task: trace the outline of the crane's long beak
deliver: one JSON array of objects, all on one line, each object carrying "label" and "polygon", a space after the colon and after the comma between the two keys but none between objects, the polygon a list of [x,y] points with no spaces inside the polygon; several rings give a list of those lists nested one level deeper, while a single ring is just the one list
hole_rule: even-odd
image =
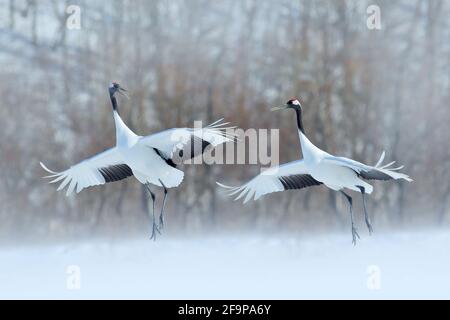
[{"label": "crane's long beak", "polygon": [[125,89],[121,87],[119,87],[118,92],[122,95],[126,97],[128,100],[129,98],[128,90]]},{"label": "crane's long beak", "polygon": [[271,108],[271,111],[275,111],[287,109],[287,106],[278,106]]}]

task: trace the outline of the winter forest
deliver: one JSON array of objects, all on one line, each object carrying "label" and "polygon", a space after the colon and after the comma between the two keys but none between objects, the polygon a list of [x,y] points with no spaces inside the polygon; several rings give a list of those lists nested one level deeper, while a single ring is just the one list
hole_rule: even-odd
[{"label": "winter forest", "polygon": [[[1,98],[0,138],[0,240],[5,241],[47,240],[102,235],[121,236],[148,232],[148,198],[142,186],[132,179],[87,190],[67,198],[44,180],[39,160],[60,171],[115,144],[114,127],[107,87],[113,79],[129,90],[130,100],[121,99],[121,115],[131,128],[142,135],[173,127],[191,127],[196,119],[210,123],[222,117],[242,129],[279,129],[280,162],[295,160],[301,156],[295,122],[289,112],[275,114],[268,110],[294,96],[300,96],[304,104],[305,128],[313,143],[332,153],[374,165],[384,149],[389,161],[396,160],[415,182],[374,182],[375,191],[368,200],[368,208],[378,229],[404,229],[421,227],[448,226],[450,222],[450,110],[449,106],[450,82],[450,2],[442,0],[379,1],[381,29],[370,29],[367,25],[369,1],[231,1],[182,0],[118,1],[68,1],[0,0],[0,94]],[[169,194],[167,235],[195,235],[203,233],[254,231],[296,233],[348,230],[347,205],[338,193],[320,187],[269,195],[259,201],[246,204],[231,201],[214,182],[240,185],[259,172],[259,164],[186,165],[183,185]],[[73,4],[81,8],[79,29],[67,26],[68,7]],[[358,197],[355,211],[361,207]]]}]

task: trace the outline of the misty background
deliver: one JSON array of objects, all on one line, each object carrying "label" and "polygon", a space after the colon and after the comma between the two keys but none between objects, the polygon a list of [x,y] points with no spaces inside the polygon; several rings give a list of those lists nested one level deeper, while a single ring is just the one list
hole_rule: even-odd
[{"label": "misty background", "polygon": [[[368,209],[372,217],[375,231],[424,227],[441,227],[450,225],[450,103],[450,1],[358,1],[180,0],[124,1],[64,1],[0,0],[0,91],[2,116],[0,120],[0,241],[49,241],[107,235],[114,237],[130,235],[149,236],[150,225],[147,198],[142,186],[134,179],[89,189],[69,198],[41,178],[45,174],[38,164],[41,160],[52,169],[60,171],[115,144],[114,126],[107,86],[113,79],[129,90],[131,98],[119,100],[122,119],[138,134],[145,135],[172,127],[192,126],[195,119],[210,123],[222,117],[243,129],[280,129],[280,163],[299,159],[301,155],[295,121],[290,112],[270,113],[269,107],[283,103],[293,95],[303,100],[306,131],[313,143],[329,152],[374,165],[384,149],[387,153],[387,161],[396,160],[415,182],[374,182],[375,191],[368,199]],[[350,242],[350,228],[347,204],[338,193],[319,187],[270,195],[246,205],[232,201],[215,185],[216,180],[231,185],[240,185],[259,172],[259,165],[190,165],[184,167],[185,178],[180,188],[169,190],[165,237],[250,231],[300,234],[323,231],[346,231]],[[381,30],[368,30],[366,9],[373,3],[381,8]],[[66,28],[67,8],[72,3],[81,7],[81,29]],[[355,195],[355,211],[359,226],[363,230],[360,196]]]}]

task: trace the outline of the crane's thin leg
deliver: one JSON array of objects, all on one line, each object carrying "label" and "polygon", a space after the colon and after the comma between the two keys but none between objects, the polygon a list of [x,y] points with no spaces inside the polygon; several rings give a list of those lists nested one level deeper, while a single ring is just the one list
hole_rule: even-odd
[{"label": "crane's thin leg", "polygon": [[354,225],[353,214],[352,205],[353,207],[352,201],[352,197],[347,194],[343,191],[341,189],[341,193],[345,196],[349,203],[350,209],[351,226],[352,230],[352,242],[355,246],[357,238],[360,239],[360,237],[358,233],[357,234],[357,230]]},{"label": "crane's thin leg", "polygon": [[371,223],[371,221],[366,208],[365,193],[365,188],[361,186],[358,186],[358,187],[361,191],[363,203],[364,212],[365,218],[365,222],[369,231],[370,236],[373,232],[373,229]]},{"label": "crane's thin leg", "polygon": [[145,186],[151,197],[152,201],[152,232],[150,238],[150,240],[156,240],[156,233],[160,233],[160,232],[156,224],[155,213],[155,195],[151,190],[148,184],[145,185]]},{"label": "crane's thin leg", "polygon": [[168,193],[168,191],[166,187],[161,180],[159,180],[164,189],[164,193],[163,202],[160,215],[159,218],[159,228],[160,230],[164,228],[164,214],[166,202],[167,197]]}]

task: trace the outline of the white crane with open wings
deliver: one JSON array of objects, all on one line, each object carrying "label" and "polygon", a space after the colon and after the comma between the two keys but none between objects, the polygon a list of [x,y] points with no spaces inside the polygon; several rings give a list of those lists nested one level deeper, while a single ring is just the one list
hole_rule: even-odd
[{"label": "white crane with open wings", "polygon": [[[121,118],[118,111],[118,104],[115,94],[120,93],[126,96],[126,90],[116,83],[112,83],[109,87],[109,92],[112,105],[116,131],[116,146],[81,162],[62,172],[56,172],[49,169],[41,162],[41,166],[51,175],[45,176],[52,179],[50,183],[60,183],[58,191],[67,188],[66,195],[71,195],[74,191],[78,193],[85,188],[121,180],[133,176],[141,183],[145,185],[151,197],[153,202],[151,239],[156,239],[156,234],[164,224],[164,210],[168,193],[167,189],[177,187],[183,180],[184,172],[178,169],[177,165],[188,159],[195,157],[203,153],[209,146],[214,147],[223,143],[234,141],[236,137],[226,129],[233,127],[224,127],[229,123],[223,123],[221,119],[206,127],[200,128],[177,128],[167,130],[143,137],[136,134],[128,128]],[[159,227],[155,220],[155,194],[149,189],[151,184],[164,188],[164,197],[159,220]]]},{"label": "white crane with open wings", "polygon": [[370,233],[372,233],[372,228],[366,208],[364,195],[372,193],[373,187],[364,180],[382,180],[403,179],[407,181],[413,181],[406,174],[396,172],[404,167],[391,168],[394,162],[381,166],[385,156],[384,151],[376,166],[371,166],[343,157],[336,157],[318,148],[307,138],[303,127],[302,116],[302,106],[298,99],[294,98],[288,101],[285,106],[272,108],[272,110],[294,109],[296,113],[298,130],[303,157],[304,159],[273,167],[262,172],[247,183],[239,187],[231,187],[218,183],[221,186],[228,189],[231,195],[237,195],[236,200],[243,198],[245,203],[252,199],[256,200],[266,194],[288,190],[297,189],[324,184],[331,189],[342,192],[350,204],[350,210],[351,226],[353,243],[356,244],[356,240],[359,236],[354,225],[352,209],[352,197],[343,191],[344,188],[362,193],[365,221]]}]

